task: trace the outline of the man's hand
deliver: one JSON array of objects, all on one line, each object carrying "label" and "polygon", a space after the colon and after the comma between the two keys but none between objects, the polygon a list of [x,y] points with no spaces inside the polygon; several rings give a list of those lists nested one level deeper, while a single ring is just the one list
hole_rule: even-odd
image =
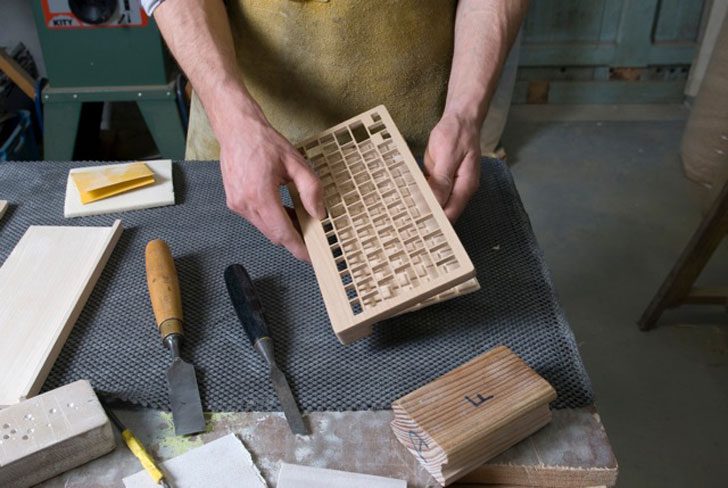
[{"label": "man's hand", "polygon": [[436,198],[451,221],[456,220],[462,212],[472,196],[478,189],[480,178],[480,128],[476,123],[467,121],[455,115],[445,114],[439,122],[431,132],[424,160],[424,164],[426,176]]},{"label": "man's hand", "polygon": [[304,159],[287,140],[264,120],[248,120],[243,128],[221,139],[221,166],[227,204],[230,209],[247,219],[275,244],[285,246],[297,259],[310,261],[307,250],[300,234],[294,227],[280,200],[279,186],[293,182],[299,193],[306,211],[312,216],[321,219],[325,216],[320,181]]}]

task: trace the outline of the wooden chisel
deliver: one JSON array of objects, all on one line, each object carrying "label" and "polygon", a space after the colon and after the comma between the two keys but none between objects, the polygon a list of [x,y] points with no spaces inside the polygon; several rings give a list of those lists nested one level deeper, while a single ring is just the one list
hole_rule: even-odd
[{"label": "wooden chisel", "polygon": [[169,395],[176,435],[185,435],[205,431],[205,424],[194,367],[180,358],[180,351],[183,335],[183,316],[179,283],[173,259],[167,243],[158,239],[149,242],[146,247],[146,269],[148,288],[157,325],[165,347],[171,351],[172,363],[167,372]]},{"label": "wooden chisel", "polygon": [[261,304],[248,273],[242,265],[234,264],[227,267],[224,274],[228,292],[239,319],[252,345],[262,355],[269,367],[270,378],[282,407],[290,428],[294,434],[310,435],[297,406],[289,385],[283,373],[277,365],[274,354],[273,342],[263,316]]}]

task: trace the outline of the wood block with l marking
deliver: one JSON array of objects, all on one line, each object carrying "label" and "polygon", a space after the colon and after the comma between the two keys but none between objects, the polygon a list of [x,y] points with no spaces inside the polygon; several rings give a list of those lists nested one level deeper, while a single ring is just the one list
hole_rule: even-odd
[{"label": "wood block with l marking", "polygon": [[17,488],[31,486],[96,458],[115,449],[115,438],[108,418],[88,381],[79,380],[0,411],[0,486]]},{"label": "wood block with l marking", "polygon": [[499,346],[471,360],[430,383],[395,401],[392,405],[395,417],[391,424],[395,436],[420,462],[440,484],[444,486],[460,478],[536,431],[550,422],[551,414],[548,404],[556,398],[555,390],[521,359],[506,347]]}]

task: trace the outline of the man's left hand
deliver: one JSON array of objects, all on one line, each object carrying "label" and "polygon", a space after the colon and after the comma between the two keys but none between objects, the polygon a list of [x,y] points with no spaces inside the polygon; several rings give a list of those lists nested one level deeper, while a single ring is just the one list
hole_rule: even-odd
[{"label": "man's left hand", "polygon": [[448,218],[452,221],[456,220],[462,212],[472,196],[478,189],[480,178],[480,127],[475,123],[469,122],[455,115],[445,114],[431,132],[424,160],[425,173],[429,184]]}]

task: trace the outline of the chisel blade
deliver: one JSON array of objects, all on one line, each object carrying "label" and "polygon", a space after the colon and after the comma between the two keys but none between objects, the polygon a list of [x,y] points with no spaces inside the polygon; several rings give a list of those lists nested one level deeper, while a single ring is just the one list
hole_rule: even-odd
[{"label": "chisel blade", "polygon": [[291,429],[294,434],[305,435],[309,435],[309,431],[305,424],[301,414],[297,406],[289,385],[282,371],[276,365],[272,365],[270,369],[270,378],[276,391],[280,403],[283,409],[284,414]]},{"label": "chisel blade", "polygon": [[201,404],[194,366],[176,357],[167,371],[167,377],[169,388],[169,394],[176,435],[186,435],[205,431],[205,421]]}]

